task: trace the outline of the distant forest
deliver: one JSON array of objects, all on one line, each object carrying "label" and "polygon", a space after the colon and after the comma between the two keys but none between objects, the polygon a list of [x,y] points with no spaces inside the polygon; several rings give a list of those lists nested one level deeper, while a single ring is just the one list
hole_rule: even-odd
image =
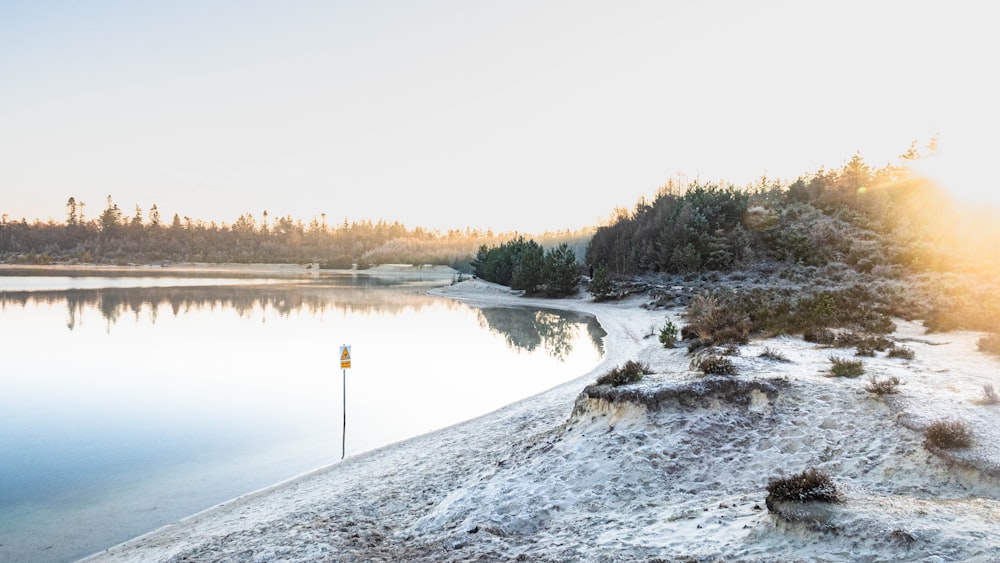
[{"label": "distant forest", "polygon": [[[163,223],[155,203],[145,215],[139,205],[128,217],[109,194],[104,208],[96,218],[84,219],[85,204],[71,197],[66,201],[66,222],[10,221],[6,213],[0,222],[0,262],[19,264],[144,264],[169,262],[246,263],[275,263],[318,264],[322,268],[362,269],[379,264],[424,264],[447,265],[463,272],[471,272],[470,264],[480,246],[498,244],[522,235],[470,229],[442,232],[416,227],[411,229],[397,222],[363,220],[330,225],[324,215],[307,222],[287,216],[272,218],[264,211],[259,222],[251,213],[241,214],[233,224],[206,222],[175,214],[169,223]],[[533,238],[548,248],[567,243],[581,258],[584,254],[593,229],[541,233]]]},{"label": "distant forest", "polygon": [[873,168],[857,154],[841,167],[803,175],[791,183],[764,178],[748,186],[669,181],[651,199],[641,198],[633,209],[615,209],[607,223],[599,227],[536,234],[506,233],[468,229],[443,232],[381,220],[328,223],[325,214],[310,220],[243,213],[232,224],[207,222],[176,214],[164,223],[155,204],[145,214],[138,206],[127,216],[109,195],[97,218],[84,218],[85,204],[71,197],[66,201],[66,222],[10,221],[6,213],[0,221],[0,262],[19,264],[141,264],[175,262],[319,264],[322,268],[365,268],[379,264],[439,264],[472,273],[479,251],[524,238],[551,251],[564,243],[584,268],[620,279],[643,274],[685,274],[753,269],[761,264],[786,264],[809,267],[837,264],[882,278],[921,272],[998,271],[1000,227],[990,212],[961,208],[931,181],[911,173],[910,162],[921,157],[912,145],[897,164]]}]

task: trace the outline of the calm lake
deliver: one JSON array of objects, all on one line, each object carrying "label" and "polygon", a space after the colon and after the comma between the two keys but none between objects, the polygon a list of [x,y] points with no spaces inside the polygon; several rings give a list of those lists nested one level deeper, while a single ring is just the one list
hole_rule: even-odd
[{"label": "calm lake", "polygon": [[[13,269],[0,274],[0,561],[69,562],[227,500],[341,459],[343,437],[347,457],[481,415],[586,373],[601,361],[603,332],[592,318],[549,310],[518,308],[478,308],[425,294],[430,288],[451,283],[451,276],[422,278],[360,273],[271,278],[221,273],[209,274],[68,276],[57,272],[17,275]],[[351,345],[352,367],[346,371],[346,436],[342,436],[345,374],[339,363],[339,345]]]}]

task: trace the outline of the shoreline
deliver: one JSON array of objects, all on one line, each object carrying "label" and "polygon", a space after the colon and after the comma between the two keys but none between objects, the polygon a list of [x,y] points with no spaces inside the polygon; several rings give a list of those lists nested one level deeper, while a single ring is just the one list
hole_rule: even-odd
[{"label": "shoreline", "polygon": [[100,264],[8,264],[0,263],[0,274],[14,272],[54,272],[76,275],[98,275],[103,273],[147,275],[191,275],[200,274],[209,275],[274,276],[296,278],[329,275],[412,275],[440,277],[444,279],[460,274],[449,266],[435,265],[383,264],[364,269],[322,269],[313,264],[221,263],[179,262],[167,265],[155,264],[134,264],[122,265]]},{"label": "shoreline", "polygon": [[[521,297],[519,292],[475,279],[429,291],[477,306],[526,306],[594,314],[606,333],[604,359],[589,372],[549,390],[468,421],[372,451],[232,501],[91,556],[86,562],[293,561],[595,561],[952,560],[994,561],[1000,558],[1000,537],[992,532],[1000,515],[1000,430],[995,423],[997,405],[982,402],[983,385],[993,383],[997,358],[976,352],[977,332],[928,333],[921,323],[898,319],[891,337],[914,351],[912,360],[874,354],[863,361],[868,378],[831,377],[831,348],[788,335],[752,340],[730,356],[738,375],[708,376],[692,366],[686,348],[664,348],[654,334],[667,318],[680,325],[682,309],[649,307],[648,295],[633,295],[621,301],[597,303],[585,296],[556,300]],[[768,482],[808,469],[829,474],[843,497],[835,503],[767,503]],[[936,419],[964,419],[975,437],[971,448],[944,452],[926,447],[925,428]],[[653,373],[623,388],[587,387],[601,371],[628,360],[649,365]],[[875,380],[899,379],[900,392],[881,397],[865,388]]]},{"label": "shoreline", "polygon": [[[662,317],[662,312],[650,314],[639,307],[636,299],[601,305],[584,296],[556,300],[525,297],[504,287],[475,280],[429,290],[430,294],[478,305],[539,307],[593,314],[606,333],[604,359],[590,371],[555,387],[470,420],[386,446],[305,473],[230,500],[84,558],[80,562],[149,561],[169,561],[185,557],[197,559],[226,559],[234,556],[234,549],[298,560],[322,559],[334,553],[344,560],[364,560],[372,556],[373,545],[338,545],[323,549],[323,542],[277,553],[282,538],[270,537],[262,530],[288,530],[301,527],[306,514],[328,514],[323,522],[342,522],[340,527],[355,528],[364,517],[367,496],[405,496],[407,490],[422,489],[409,511],[389,503],[377,510],[385,518],[435,504],[452,492],[449,484],[473,478],[485,468],[495,467],[511,447],[558,428],[569,419],[576,397],[597,373],[643,345],[637,333],[645,319],[622,324],[623,315],[608,315],[626,309],[643,317]],[[246,536],[236,546],[230,542],[235,535]],[[405,476],[398,475],[400,466],[412,470]],[[513,424],[519,429],[516,433],[504,430]],[[420,553],[409,553],[406,558],[420,557]],[[369,531],[384,538],[384,532]],[[313,530],[315,521],[306,526]]]}]

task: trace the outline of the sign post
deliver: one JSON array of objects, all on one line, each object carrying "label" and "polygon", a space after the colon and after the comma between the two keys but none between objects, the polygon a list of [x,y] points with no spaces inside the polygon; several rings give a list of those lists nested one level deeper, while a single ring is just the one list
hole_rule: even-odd
[{"label": "sign post", "polygon": [[344,459],[346,450],[346,369],[350,369],[351,365],[350,346],[344,345],[340,345],[340,363],[342,370],[343,392],[343,417],[342,440],[342,459]]}]

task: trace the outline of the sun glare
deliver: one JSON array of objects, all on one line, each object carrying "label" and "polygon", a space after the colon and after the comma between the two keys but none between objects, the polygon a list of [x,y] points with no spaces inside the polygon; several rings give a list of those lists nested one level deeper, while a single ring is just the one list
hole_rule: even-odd
[{"label": "sun glare", "polygon": [[965,204],[996,206],[1000,209],[1000,191],[991,183],[994,176],[986,168],[991,159],[987,158],[974,148],[957,145],[946,145],[924,158],[912,163],[911,168],[920,175],[929,178],[959,202]]}]

